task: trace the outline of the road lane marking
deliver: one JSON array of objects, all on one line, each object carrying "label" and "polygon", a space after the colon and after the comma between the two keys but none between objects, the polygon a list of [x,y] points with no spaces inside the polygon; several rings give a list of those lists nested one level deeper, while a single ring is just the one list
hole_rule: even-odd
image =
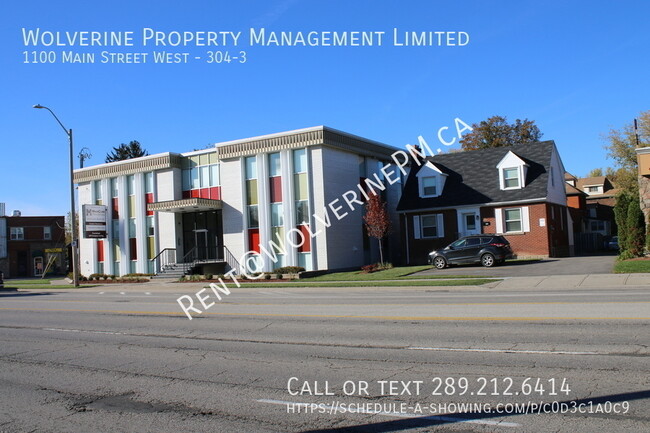
[{"label": "road lane marking", "polygon": [[434,347],[408,347],[407,350],[416,350],[439,351],[473,352],[503,353],[512,353],[535,354],[550,354],[573,355],[601,355],[601,353],[595,352],[586,352],[564,351],[555,351],[533,350],[499,349],[494,349],[456,348]]},{"label": "road lane marking", "polygon": [[50,331],[71,332],[88,333],[99,334],[120,335],[130,335],[125,333],[117,332],[106,331],[86,330],[73,329],[57,328],[42,328],[43,330]]},{"label": "road lane marking", "polygon": [[[391,417],[428,420],[459,423],[466,423],[506,427],[519,427],[520,424],[502,421],[495,421],[464,418],[446,415],[426,416],[410,413],[392,412],[388,412],[373,410],[367,410],[362,408],[346,407],[346,413],[356,413],[378,415]],[[308,405],[312,403],[286,401],[269,399],[258,399],[257,402],[279,405]],[[327,410],[331,414],[336,414],[341,411],[339,407],[326,404],[318,404],[320,408]]]},{"label": "road lane marking", "polygon": [[[384,320],[413,321],[537,321],[560,320],[598,320],[602,321],[621,320],[632,320],[649,321],[650,317],[543,317],[511,317],[457,316],[383,316],[357,315],[338,315],[316,314],[296,314],[264,313],[205,312],[201,315],[195,315],[194,318],[205,316],[225,316],[276,317],[299,318],[324,318],[373,319]],[[95,310],[73,309],[27,308],[18,308],[0,307],[0,310],[29,311],[70,312],[136,315],[162,315],[185,316],[185,312],[169,311],[142,311],[120,310]]]}]

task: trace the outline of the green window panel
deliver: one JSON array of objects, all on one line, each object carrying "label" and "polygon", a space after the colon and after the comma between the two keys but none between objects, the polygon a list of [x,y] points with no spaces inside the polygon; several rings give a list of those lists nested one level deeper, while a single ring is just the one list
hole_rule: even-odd
[{"label": "green window panel", "polygon": [[258,196],[257,179],[246,180],[247,205],[258,205]]},{"label": "green window panel", "polygon": [[297,200],[307,200],[309,195],[308,192],[308,181],[306,173],[300,173],[294,175],[294,198]]}]

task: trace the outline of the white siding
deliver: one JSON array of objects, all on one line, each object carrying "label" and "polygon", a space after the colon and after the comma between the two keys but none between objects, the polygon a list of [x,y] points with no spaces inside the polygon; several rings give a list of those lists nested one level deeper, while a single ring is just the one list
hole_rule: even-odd
[{"label": "white siding", "polygon": [[[79,236],[80,272],[81,275],[88,276],[96,272],[95,268],[96,256],[96,248],[94,239],[86,239]],[[77,214],[79,217],[78,225],[81,229],[82,225],[81,217],[83,214],[81,210],[84,204],[93,204],[92,187],[92,183],[78,184],[78,193]]]},{"label": "white siding", "polygon": [[[341,151],[325,147],[321,147],[322,162],[319,168],[313,165],[315,180],[317,176],[316,170],[320,169],[322,171],[324,202],[320,203],[315,202],[315,208],[312,213],[322,214],[324,207],[334,200],[339,199],[335,207],[343,206],[339,214],[349,213],[339,221],[330,209],[328,209],[332,225],[327,231],[328,235],[322,243],[326,244],[328,269],[359,267],[364,264],[362,225],[363,206],[357,204],[352,212],[341,196],[349,190],[354,190],[359,193],[357,186],[359,182],[359,160],[356,154]],[[320,239],[316,240],[321,243]]]},{"label": "white siding", "polygon": [[234,255],[239,260],[246,251],[245,247],[246,243],[246,236],[244,232],[244,221],[243,186],[242,171],[240,159],[231,159],[226,161],[221,161],[221,177],[223,209],[222,213],[223,219],[223,234],[224,244]]},{"label": "white siding", "polygon": [[[551,168],[549,173],[548,186],[548,194],[547,198],[548,202],[555,203],[565,206],[567,205],[564,178],[565,170],[556,148],[554,146],[551,158]],[[553,175],[553,179],[551,179],[551,172]]]}]

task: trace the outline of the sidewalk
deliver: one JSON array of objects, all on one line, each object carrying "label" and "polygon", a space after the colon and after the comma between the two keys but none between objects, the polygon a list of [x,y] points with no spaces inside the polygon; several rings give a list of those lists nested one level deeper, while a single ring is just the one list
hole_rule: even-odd
[{"label": "sidewalk", "polygon": [[595,274],[573,275],[536,276],[528,277],[512,277],[506,278],[499,282],[485,284],[494,289],[528,289],[532,288],[547,289],[595,288],[607,288],[635,286],[650,286],[650,273],[634,273],[632,274]]}]

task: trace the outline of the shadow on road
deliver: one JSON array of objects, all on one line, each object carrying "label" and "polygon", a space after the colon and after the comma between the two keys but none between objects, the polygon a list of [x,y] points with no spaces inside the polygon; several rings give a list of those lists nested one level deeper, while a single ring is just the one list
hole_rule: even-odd
[{"label": "shadow on road", "polygon": [[[37,293],[31,292],[27,293],[19,292],[1,292],[0,290],[0,298],[13,297],[26,297],[43,296],[47,296],[52,295],[55,293],[47,292]],[[7,287],[7,289],[12,289],[9,287]]]},{"label": "shadow on road", "polygon": [[[391,432],[431,426],[455,423],[471,420],[476,420],[496,418],[502,418],[510,416],[525,415],[521,413],[512,413],[508,414],[500,413],[479,413],[467,412],[467,413],[433,416],[427,416],[418,418],[402,419],[391,421],[366,424],[328,429],[309,430],[302,433],[325,433],[332,432],[343,433],[347,432],[351,433],[372,432],[378,433],[383,432]],[[650,390],[641,391],[610,395],[593,398],[574,400],[569,400],[544,404],[538,412],[537,408],[533,411],[528,412],[531,414],[538,413],[543,414],[547,412],[552,414],[554,408],[567,404],[569,408],[578,407],[584,405],[596,407],[599,404],[628,402],[634,400],[650,399]]]}]

